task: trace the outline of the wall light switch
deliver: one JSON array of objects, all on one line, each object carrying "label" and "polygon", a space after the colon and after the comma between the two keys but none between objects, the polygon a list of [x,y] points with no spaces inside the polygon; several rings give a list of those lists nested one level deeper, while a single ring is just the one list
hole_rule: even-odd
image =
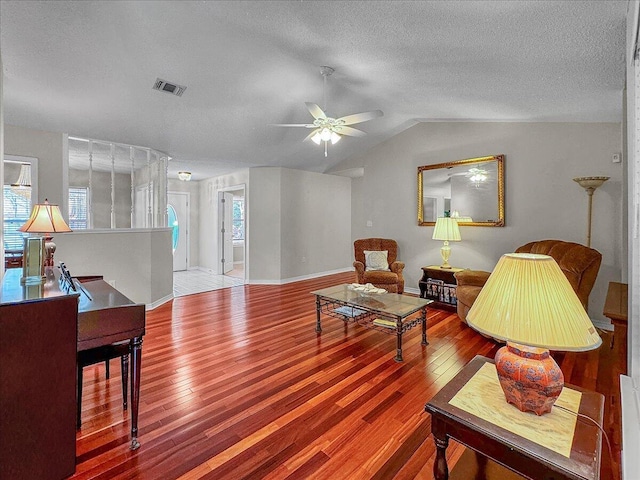
[{"label": "wall light switch", "polygon": [[371,220],[367,220],[366,225],[367,227],[371,227],[373,226],[373,222]]},{"label": "wall light switch", "polygon": [[620,163],[621,161],[621,156],[619,153],[615,153],[613,154],[612,155],[612,163]]}]

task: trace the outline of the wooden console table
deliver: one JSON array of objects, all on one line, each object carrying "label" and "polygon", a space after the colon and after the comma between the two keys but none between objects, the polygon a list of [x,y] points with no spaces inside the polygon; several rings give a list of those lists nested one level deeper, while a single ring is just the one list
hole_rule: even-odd
[{"label": "wooden console table", "polygon": [[[610,282],[608,288],[607,294],[603,311],[603,314],[610,319],[614,327],[614,333],[612,337],[610,347],[613,348],[616,337],[620,338],[621,335],[615,335],[622,329],[626,330],[628,319],[628,285],[624,283],[614,282]],[[625,356],[626,359],[626,351]]]},{"label": "wooden console table", "polygon": [[[577,418],[566,412],[556,417],[551,422],[564,422],[563,426],[568,435],[565,442],[557,434],[548,432],[540,433],[538,441],[526,438],[508,429],[498,426],[495,419],[504,416],[508,418],[522,416],[520,424],[531,425],[541,421],[535,414],[521,412],[505,401],[492,403],[493,411],[486,410],[482,418],[451,404],[455,397],[486,364],[492,364],[493,360],[478,355],[468,364],[426,404],[425,410],[432,415],[432,431],[437,449],[434,467],[435,480],[447,480],[449,476],[446,454],[449,438],[453,438],[476,452],[484,461],[480,462],[481,471],[477,477],[459,476],[455,478],[513,478],[513,472],[532,480],[598,480],[600,475],[601,432],[593,422],[602,425],[604,405],[604,397],[600,394],[569,385],[564,387],[579,393],[578,412],[593,420]],[[554,435],[554,439],[565,450],[565,454],[542,445],[545,436]],[[474,398],[479,399],[484,395],[484,391],[473,391]],[[575,426],[568,422],[575,421]],[[499,385],[496,377],[494,382]]]}]

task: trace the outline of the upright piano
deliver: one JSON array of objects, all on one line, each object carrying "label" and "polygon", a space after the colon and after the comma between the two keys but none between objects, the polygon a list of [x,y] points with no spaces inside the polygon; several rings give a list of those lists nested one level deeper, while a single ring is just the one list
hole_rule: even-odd
[{"label": "upright piano", "polygon": [[7,270],[3,278],[0,298],[0,480],[18,478],[22,479],[57,480],[72,475],[75,470],[76,405],[76,352],[127,340],[131,343],[131,438],[130,449],[138,449],[138,419],[142,338],[145,332],[145,306],[133,302],[102,279],[80,283],[74,280],[75,291],[60,281],[60,274],[57,267],[47,267],[46,281],[39,285],[20,285],[21,269]]}]

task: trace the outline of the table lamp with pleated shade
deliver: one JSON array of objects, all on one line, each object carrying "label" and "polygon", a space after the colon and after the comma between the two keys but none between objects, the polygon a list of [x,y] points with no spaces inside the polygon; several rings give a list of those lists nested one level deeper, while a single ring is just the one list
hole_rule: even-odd
[{"label": "table lamp with pleated shade", "polygon": [[586,351],[599,347],[602,341],[581,303],[566,277],[554,259],[546,255],[515,253],[503,255],[475,301],[466,318],[468,325],[481,333],[508,343],[496,353],[495,362],[499,379],[507,401],[523,411],[532,411],[539,415],[549,412],[564,386],[564,377],[559,367],[549,354],[549,350],[566,351]]},{"label": "table lamp with pleated shade", "polygon": [[24,238],[23,271],[22,283],[42,283],[44,278],[44,267],[54,265],[53,257],[56,247],[50,234],[72,231],[63,218],[59,206],[50,204],[47,200],[42,204],[34,205],[29,220],[17,230],[22,232],[46,234],[45,236]]},{"label": "table lamp with pleated shade", "polygon": [[432,239],[445,241],[440,251],[443,261],[441,268],[446,269],[450,269],[452,268],[448,261],[450,253],[449,241],[461,241],[461,236],[457,221],[453,218],[447,216],[443,217],[438,217],[434,229]]}]

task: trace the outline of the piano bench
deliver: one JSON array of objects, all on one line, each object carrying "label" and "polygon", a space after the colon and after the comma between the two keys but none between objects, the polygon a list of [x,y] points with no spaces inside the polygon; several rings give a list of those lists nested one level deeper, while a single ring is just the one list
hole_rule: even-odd
[{"label": "piano bench", "polygon": [[130,345],[130,341],[125,341],[78,352],[77,359],[77,429],[80,429],[81,423],[81,409],[83,378],[83,368],[104,361],[106,366],[106,378],[109,379],[109,360],[120,357],[121,361],[123,401],[123,409],[127,411],[127,388],[129,364]]}]

